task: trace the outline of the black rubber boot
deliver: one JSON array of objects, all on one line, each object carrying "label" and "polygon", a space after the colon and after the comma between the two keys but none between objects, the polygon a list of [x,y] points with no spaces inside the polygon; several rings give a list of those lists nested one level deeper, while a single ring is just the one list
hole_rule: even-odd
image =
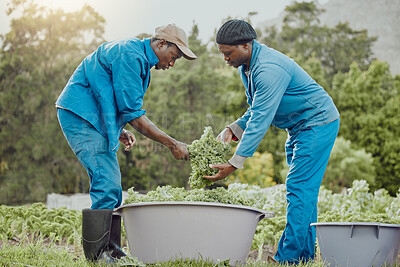
[{"label": "black rubber boot", "polygon": [[109,248],[112,252],[111,256],[118,259],[127,255],[122,251],[121,246],[121,217],[118,215],[113,215],[112,217],[112,221],[110,237]]},{"label": "black rubber boot", "polygon": [[82,240],[85,257],[90,261],[94,262],[99,260],[111,263],[125,255],[121,249],[121,217],[117,215],[113,215],[113,209],[86,209],[82,211]]}]

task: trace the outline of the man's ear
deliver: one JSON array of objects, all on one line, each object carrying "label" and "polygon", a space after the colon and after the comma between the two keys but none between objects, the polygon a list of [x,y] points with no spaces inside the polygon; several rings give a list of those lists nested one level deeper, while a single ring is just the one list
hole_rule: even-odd
[{"label": "man's ear", "polygon": [[160,48],[164,46],[168,44],[167,43],[166,40],[162,39],[158,41],[160,42],[156,45]]},{"label": "man's ear", "polygon": [[249,48],[249,47],[248,43],[244,43],[246,44],[240,44],[240,45],[244,50],[248,50]]}]

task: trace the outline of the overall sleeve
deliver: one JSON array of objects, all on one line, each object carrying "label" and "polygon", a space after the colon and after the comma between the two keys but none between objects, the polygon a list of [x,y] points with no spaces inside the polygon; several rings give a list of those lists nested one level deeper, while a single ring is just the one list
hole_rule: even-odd
[{"label": "overall sleeve", "polygon": [[112,62],[113,76],[113,84],[115,95],[117,108],[121,119],[124,124],[128,123],[128,122],[145,114],[145,110],[142,109],[145,90],[143,87],[143,81],[142,76],[146,75],[142,72],[146,71],[144,67],[145,62],[134,53],[123,53]]},{"label": "overall sleeve", "polygon": [[280,104],[282,98],[290,82],[291,78],[289,74],[284,69],[277,65],[269,64],[253,74],[253,86],[255,86],[255,91],[252,103],[248,110],[248,119],[241,139],[234,155],[229,162],[237,168],[243,168],[243,164],[246,158],[252,156],[256,150],[271,124],[273,119]]},{"label": "overall sleeve", "polygon": [[243,138],[242,137],[242,135],[246,127],[247,122],[249,119],[251,114],[250,111],[250,106],[246,111],[243,116],[238,119],[233,123],[232,123],[226,127],[228,127],[232,130],[233,134],[239,139]]}]

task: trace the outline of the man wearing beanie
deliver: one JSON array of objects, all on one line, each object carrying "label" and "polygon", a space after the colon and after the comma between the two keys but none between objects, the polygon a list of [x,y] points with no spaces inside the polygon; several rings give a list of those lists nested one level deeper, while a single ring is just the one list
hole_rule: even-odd
[{"label": "man wearing beanie", "polygon": [[91,209],[83,210],[82,219],[82,236],[84,252],[87,259],[92,261],[103,260],[110,263],[124,255],[120,248],[121,228],[120,216],[112,216],[113,209],[121,205],[122,198],[121,175],[116,153],[119,147],[119,141],[125,145],[125,150],[131,149],[136,140],[132,133],[124,129],[128,123],[136,130],[147,137],[168,147],[176,160],[189,160],[189,155],[186,145],[174,139],[159,129],[145,116],[145,112],[142,108],[144,95],[150,83],[150,69],[154,67],[159,70],[164,70],[174,66],[176,60],[183,57],[192,61],[197,56],[188,48],[188,38],[182,29],[173,24],[169,24],[155,29],[155,35],[151,38],[141,40],[134,38],[104,43],[95,51],[84,59],[72,75],[56,102],[58,120],[67,141],[73,151],[89,175],[90,181],[90,195],[92,203]]},{"label": "man wearing beanie", "polygon": [[319,189],[325,172],[332,148],[339,130],[339,114],[331,98],[322,87],[313,80],[295,61],[281,53],[256,41],[257,35],[253,27],[247,22],[235,19],[228,21],[221,26],[216,35],[216,42],[227,64],[238,69],[239,74],[246,90],[247,102],[249,106],[243,116],[225,128],[218,137],[222,141],[227,142],[240,140],[235,153],[228,163],[209,166],[220,170],[215,176],[204,176],[213,181],[223,179],[237,169],[243,168],[243,164],[247,157],[251,157],[257,148],[271,124],[287,131],[288,136],[285,146],[287,162],[289,166],[289,171],[286,179],[287,197],[287,224],[279,242],[275,260],[282,264],[288,263],[293,264],[314,259],[316,234],[315,228],[309,225],[317,221],[317,205]]}]

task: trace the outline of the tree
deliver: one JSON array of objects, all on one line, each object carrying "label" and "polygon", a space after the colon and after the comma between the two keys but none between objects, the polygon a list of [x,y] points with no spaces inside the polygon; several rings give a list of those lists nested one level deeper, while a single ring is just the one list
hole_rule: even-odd
[{"label": "tree", "polygon": [[369,37],[366,30],[359,31],[351,29],[347,23],[340,23],[333,28],[330,28],[324,25],[320,25],[318,16],[325,10],[317,8],[314,2],[301,2],[285,7],[286,14],[283,21],[283,25],[280,31],[275,27],[269,27],[262,31],[261,41],[274,48],[284,53],[294,53],[307,58],[313,56],[320,60],[327,74],[328,81],[332,80],[334,74],[341,72],[347,72],[351,63],[356,61],[363,70],[368,67],[372,60],[372,52],[371,47],[376,40],[376,37]]},{"label": "tree", "polygon": [[370,185],[374,185],[376,176],[375,166],[373,164],[373,159],[371,154],[366,152],[365,149],[352,149],[350,141],[346,140],[342,137],[338,137],[332,150],[331,156],[327,168],[322,184],[327,188],[337,193],[341,192],[343,188],[350,188],[352,185],[354,180],[366,180]]},{"label": "tree", "polygon": [[398,161],[400,157],[400,142],[398,137],[400,134],[400,121],[397,114],[400,108],[399,94],[400,90],[400,84],[398,78],[393,78],[390,73],[388,64],[383,62],[374,61],[366,71],[362,71],[356,64],[353,64],[350,71],[345,74],[339,74],[334,77],[333,86],[332,90],[338,100],[338,108],[341,113],[341,124],[340,135],[349,140],[358,148],[364,148],[367,152],[371,153],[374,159],[374,164],[377,173],[376,184],[370,187],[376,188],[385,187],[393,196],[400,186],[399,182],[400,178],[399,171],[400,165]]},{"label": "tree", "polygon": [[3,43],[0,52],[1,63],[0,68],[0,163],[2,167],[0,171],[0,203],[17,204],[33,201],[44,201],[48,192],[70,193],[86,191],[88,187],[88,180],[87,176],[65,141],[57,121],[54,103],[69,77],[84,55],[90,52],[102,41],[104,19],[91,7],[86,5],[79,12],[67,13],[61,10],[54,10],[39,6],[33,0],[11,0],[8,15],[15,14],[22,14],[18,17],[11,20],[11,31],[2,37]]}]

